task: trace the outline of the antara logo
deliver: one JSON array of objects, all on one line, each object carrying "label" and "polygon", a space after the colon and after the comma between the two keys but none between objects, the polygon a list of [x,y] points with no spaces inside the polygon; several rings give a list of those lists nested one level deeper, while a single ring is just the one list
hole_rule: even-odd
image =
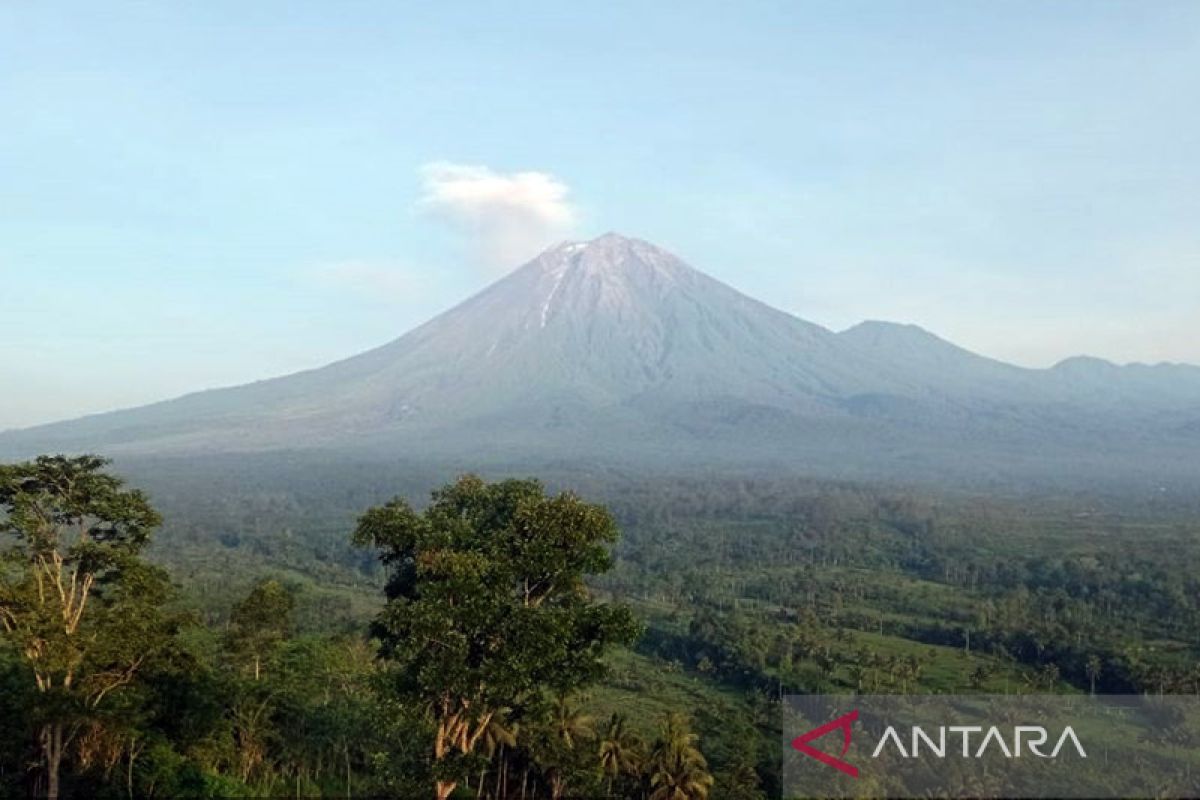
[{"label": "antara logo", "polygon": [[[1068,740],[1083,759],[1088,757],[1071,726],[1066,726],[1059,737],[1051,752],[1047,753],[1042,750],[1049,739],[1049,732],[1042,726],[1015,726],[1011,737],[1007,740],[996,725],[985,729],[981,726],[941,726],[937,728],[936,738],[931,736],[920,726],[912,726],[910,733],[910,749],[906,750],[903,741],[893,726],[888,726],[871,756],[876,759],[890,742],[903,758],[918,758],[923,746],[934,757],[945,758],[948,750],[948,736],[960,738],[962,758],[982,758],[994,744],[995,750],[1007,758],[1022,757],[1023,746],[1032,754],[1042,758],[1056,758]],[[971,748],[971,734],[982,734],[977,747]],[[1009,741],[1013,744],[1010,750]]]},{"label": "antara logo", "polygon": [[793,748],[856,779],[859,774],[858,768],[839,758],[813,748],[808,743],[840,728],[843,734],[843,743],[840,756],[845,756],[851,744],[853,722],[858,719],[859,711],[856,709],[848,713],[797,737],[790,743]]},{"label": "antara logo", "polygon": [[[870,757],[878,758],[889,745],[903,758],[917,758],[927,753],[933,757],[945,758],[948,752],[960,753],[963,758],[981,758],[991,751],[1009,758],[1021,757],[1024,751],[1042,758],[1056,758],[1068,742],[1082,759],[1088,757],[1072,726],[1065,727],[1050,752],[1043,751],[1050,738],[1050,733],[1042,726],[1015,726],[1011,736],[1006,739],[998,726],[938,726],[934,736],[920,726],[912,726],[907,737],[909,748],[894,726],[887,727]],[[852,741],[853,723],[858,720],[860,712],[856,709],[793,739],[791,745],[795,750],[856,779],[859,775],[858,768],[844,760]],[[817,749],[809,743],[840,729],[842,733],[842,745],[839,757]],[[950,748],[950,740],[958,738],[961,747]],[[980,738],[972,740],[972,734],[979,734]]]}]

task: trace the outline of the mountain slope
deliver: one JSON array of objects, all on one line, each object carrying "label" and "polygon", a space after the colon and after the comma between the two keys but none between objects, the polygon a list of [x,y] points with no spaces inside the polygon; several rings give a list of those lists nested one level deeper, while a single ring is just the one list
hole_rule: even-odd
[{"label": "mountain slope", "polygon": [[731,458],[743,463],[806,463],[831,458],[849,463],[891,451],[936,461],[947,447],[1012,448],[1054,445],[1065,453],[1096,435],[1114,435],[1144,450],[1168,435],[1186,435],[1200,405],[1200,369],[1189,367],[1122,367],[1094,361],[1066,362],[1050,370],[1027,370],[977,356],[914,327],[872,322],[836,334],[745,296],[648,243],[611,234],[587,242],[563,243],[462,303],[383,347],[318,369],[239,387],[203,392],[155,405],[0,435],[0,451],[27,453],[55,449],[135,453],[195,453],[302,448],[416,450],[425,456],[486,454],[500,460],[525,454],[578,458],[596,454],[636,460],[650,456],[700,463]]}]

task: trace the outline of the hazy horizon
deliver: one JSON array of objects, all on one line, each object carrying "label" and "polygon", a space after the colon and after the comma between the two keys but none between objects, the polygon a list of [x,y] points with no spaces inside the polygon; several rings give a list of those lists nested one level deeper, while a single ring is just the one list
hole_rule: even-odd
[{"label": "hazy horizon", "polygon": [[1200,110],[1186,102],[1200,66],[1200,7],[1193,3],[809,3],[707,7],[689,15],[631,4],[586,9],[534,3],[460,11],[375,4],[154,7],[137,4],[13,6],[0,10],[0,40],[10,67],[0,79],[6,119],[0,134],[0,356],[6,368],[0,430],[54,421],[313,368],[387,342],[467,297],[552,242],[614,230],[654,242],[753,298],[837,331],[869,318],[912,323],[982,355],[1033,368],[1083,354],[1115,361],[1200,363],[1200,156]]}]

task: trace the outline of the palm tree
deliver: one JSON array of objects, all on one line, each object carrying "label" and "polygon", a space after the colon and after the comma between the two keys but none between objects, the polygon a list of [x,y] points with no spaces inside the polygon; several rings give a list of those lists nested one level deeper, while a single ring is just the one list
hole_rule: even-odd
[{"label": "palm tree", "polygon": [[571,705],[565,697],[560,697],[556,702],[553,714],[552,723],[554,736],[569,750],[573,749],[578,741],[591,735],[593,731],[593,718]]},{"label": "palm tree", "polygon": [[483,752],[487,755],[488,762],[481,771],[477,794],[482,799],[488,765],[494,758],[499,749],[500,755],[497,771],[496,782],[498,788],[503,780],[504,747],[514,747],[517,740],[517,726],[506,726],[506,717],[510,710],[505,707],[492,716],[483,732],[480,742]]},{"label": "palm tree", "polygon": [[868,666],[860,661],[849,664],[848,671],[850,679],[854,685],[855,691],[861,693],[865,683],[868,672]]},{"label": "palm tree", "polygon": [[547,772],[553,800],[558,800],[566,793],[567,767],[571,759],[570,754],[575,750],[576,744],[592,735],[593,719],[570,704],[566,697],[558,697],[548,724],[548,732],[550,736],[550,753],[554,754],[549,760]]},{"label": "palm tree", "polygon": [[1085,666],[1085,670],[1090,682],[1090,691],[1091,695],[1095,695],[1097,679],[1101,673],[1101,661],[1098,655],[1093,654],[1088,657]]},{"label": "palm tree", "polygon": [[613,781],[622,774],[636,774],[639,767],[640,757],[640,744],[636,737],[626,729],[626,721],[625,716],[615,713],[611,716],[606,730],[599,743],[599,759],[602,772],[607,777],[607,789],[606,796],[613,797]]},{"label": "palm tree", "polygon": [[685,719],[677,713],[671,713],[665,718],[659,738],[656,742],[651,757],[650,776],[651,790],[650,800],[706,800],[713,783],[713,777],[708,771],[706,761],[697,744],[698,736],[691,732]]}]

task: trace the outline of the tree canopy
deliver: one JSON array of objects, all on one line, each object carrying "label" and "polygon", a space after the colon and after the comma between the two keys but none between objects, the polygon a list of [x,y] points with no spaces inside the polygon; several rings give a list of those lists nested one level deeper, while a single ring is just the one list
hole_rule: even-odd
[{"label": "tree canopy", "polygon": [[601,656],[609,645],[632,641],[639,629],[627,607],[595,602],[584,584],[584,577],[611,568],[610,548],[617,538],[617,529],[608,512],[569,493],[548,497],[539,481],[509,480],[491,484],[469,475],[433,494],[431,505],[419,513],[401,498],[370,510],[361,517],[354,540],[361,545],[378,547],[391,572],[386,588],[387,604],[373,627],[381,642],[381,655],[394,665],[393,686],[398,695],[415,700],[427,710],[432,725],[431,758],[439,797],[447,797],[457,783],[470,774],[468,762],[496,714],[505,707],[519,713],[542,702],[547,694],[563,697],[597,681],[605,672]]},{"label": "tree canopy", "polygon": [[103,471],[107,461],[95,456],[43,456],[31,462],[0,466],[0,533],[8,542],[0,554],[0,627],[26,663],[41,699],[38,705],[38,738],[45,783],[42,789],[49,798],[58,797],[60,765],[66,748],[91,721],[111,694],[130,684],[141,667],[169,640],[168,623],[158,610],[168,593],[164,574],[137,559],[160,519],[141,492],[124,489],[121,480]]}]

